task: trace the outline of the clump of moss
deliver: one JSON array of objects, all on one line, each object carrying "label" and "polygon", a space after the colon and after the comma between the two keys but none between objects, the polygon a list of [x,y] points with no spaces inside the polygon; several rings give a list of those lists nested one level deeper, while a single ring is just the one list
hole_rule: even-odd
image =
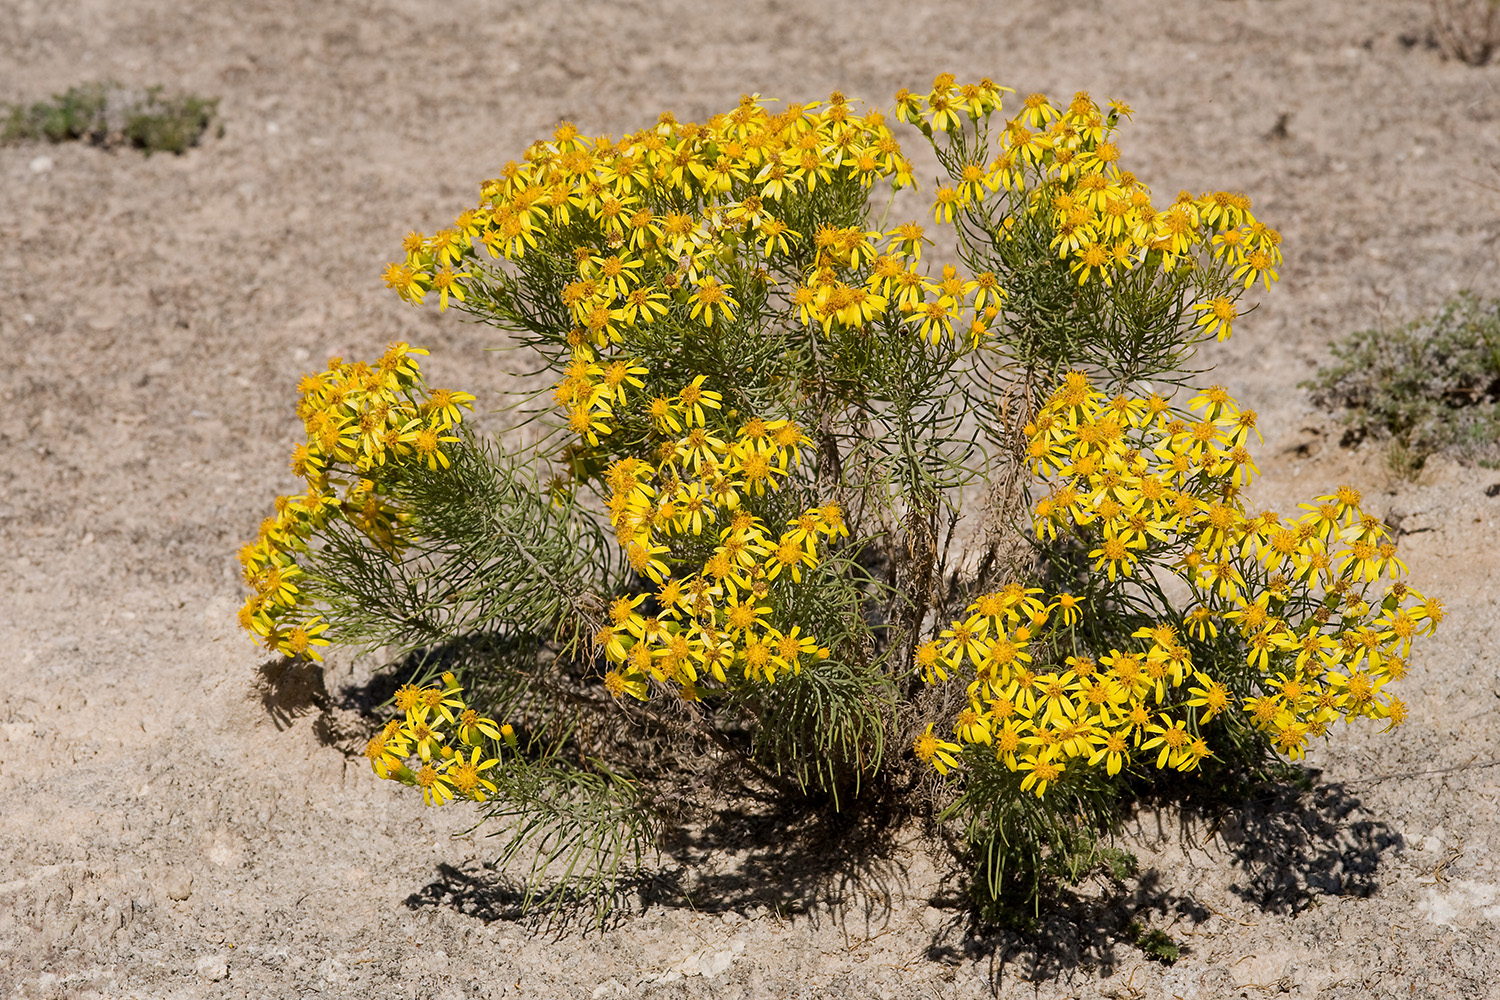
[{"label": "clump of moss", "polygon": [[78,85],[45,101],[8,106],[0,130],[0,143],[47,141],[52,142],[81,141],[105,147],[129,146],[146,152],[169,152],[180,154],[199,142],[211,123],[217,109],[218,99],[190,95],[166,96],[161,87],[131,89],[112,82],[97,82]]},{"label": "clump of moss", "polygon": [[1466,292],[1451,300],[1436,313],[1395,329],[1371,329],[1357,332],[1330,346],[1339,363],[1320,369],[1317,378],[1307,384],[1317,404],[1345,412],[1343,418],[1353,434],[1387,441],[1392,466],[1403,472],[1416,473],[1430,455],[1442,453],[1492,468],[1500,456],[1500,299],[1485,299]]}]

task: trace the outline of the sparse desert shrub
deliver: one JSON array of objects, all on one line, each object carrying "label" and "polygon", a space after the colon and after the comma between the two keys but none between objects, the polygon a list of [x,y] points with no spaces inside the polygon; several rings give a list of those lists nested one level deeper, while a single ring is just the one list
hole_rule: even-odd
[{"label": "sparse desert shrub", "polygon": [[1392,465],[1399,470],[1417,473],[1431,454],[1442,453],[1492,466],[1500,457],[1500,301],[1463,293],[1432,314],[1399,327],[1360,330],[1329,346],[1338,362],[1320,369],[1316,378],[1307,384],[1317,404],[1342,412],[1342,420],[1357,434],[1387,441]]},{"label": "sparse desert shrub", "polygon": [[49,100],[26,105],[12,105],[6,114],[0,140],[7,143],[44,140],[56,143],[75,140],[108,147],[125,145],[149,153],[165,151],[180,154],[199,142],[217,110],[217,100],[188,95],[167,97],[160,86],[136,91],[111,82],[77,85]]},{"label": "sparse desert shrub", "polygon": [[991,127],[1003,90],[987,80],[959,87],[945,74],[927,95],[897,94],[894,116],[931,142],[943,167],[931,211],[954,256],[932,263],[927,225],[877,218],[913,171],[883,113],[857,109],[841,95],[775,112],[755,95],[703,125],[661,120],[618,141],[582,136],[567,122],[481,186],[481,202],[432,237],[412,232],[384,279],[405,300],[455,306],[532,350],[553,382],[521,402],[554,429],[530,456],[477,436],[463,417],[473,396],[424,384],[417,349],[396,343],[376,362],[334,360],[299,386],[307,437],[291,459],[307,490],[283,499],[241,556],[252,592],[240,622],[274,651],[315,657],[333,641],[417,664],[366,752],[377,774],[418,788],[433,805],[464,798],[511,822],[510,855],[533,851],[535,886],[598,888],[704,807],[695,790],[753,787],[813,810],[857,809],[896,797],[965,833],[979,903],[997,913],[1100,869],[1125,877],[1129,859],[1099,843],[1142,783],[1172,784],[1190,771],[1253,771],[1302,752],[1340,717],[1401,721],[1405,708],[1383,688],[1403,673],[1412,639],[1436,626],[1443,609],[1404,585],[1394,547],[1349,487],[1315,500],[1298,520],[1246,508],[1255,420],[1216,386],[1170,401],[1195,343],[1229,337],[1248,289],[1275,281],[1280,241],[1238,193],[1180,194],[1163,207],[1123,165],[1116,134],[1131,110],[1078,94],[1064,107],[1033,94],[1010,121]]},{"label": "sparse desert shrub", "polygon": [[1474,66],[1485,65],[1500,46],[1500,0],[1431,0],[1433,16],[1433,35],[1442,51],[1451,58],[1455,58]]}]

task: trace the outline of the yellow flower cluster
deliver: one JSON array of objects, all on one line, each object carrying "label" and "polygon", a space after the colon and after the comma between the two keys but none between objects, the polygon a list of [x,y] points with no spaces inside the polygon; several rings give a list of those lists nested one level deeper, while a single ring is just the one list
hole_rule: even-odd
[{"label": "yellow flower cluster", "polygon": [[[611,431],[616,406],[635,405],[650,430],[643,448],[655,461],[629,456],[611,462],[603,477],[607,515],[632,572],[656,585],[654,615],[639,612],[648,593],[617,597],[594,641],[611,665],[604,682],[612,695],[646,699],[651,681],[674,684],[687,700],[698,699],[700,679],[725,684],[737,668],[745,680],[774,682],[779,672],[799,673],[805,659],[829,656],[799,625],[774,622],[774,590],[802,582],[803,569],[818,566],[821,540],[847,535],[840,507],[832,502],[808,509],[777,534],[741,502],[744,497],[760,499],[779,489],[810,441],[796,422],[752,417],[735,426],[724,412],[722,394],[706,387],[707,376],[697,376],[673,395],[645,396],[640,378],[647,370],[630,360],[599,365],[586,345],[576,349],[553,396],[569,412],[569,427],[592,446]],[[690,557],[685,550],[703,551],[705,537],[717,541],[708,559]]]},{"label": "yellow flower cluster", "polygon": [[301,494],[276,498],[276,513],[262,523],[256,540],[243,546],[239,552],[244,578],[253,592],[239,611],[239,623],[268,647],[289,655],[318,658],[328,624],[318,616],[308,617],[297,581],[301,575],[296,554],[306,551],[311,536],[332,517],[345,519],[386,550],[398,549],[404,515],[389,504],[384,487],[409,466],[448,467],[444,445],[459,440],[451,433],[474,398],[469,393],[425,387],[416,358],[427,351],[393,342],[375,364],[331,358],[326,371],[302,377],[297,410],[307,437],[293,449],[291,468],[307,485]]},{"label": "yellow flower cluster", "polygon": [[[519,260],[537,249],[567,252],[577,247],[577,278],[563,290],[564,304],[597,345],[618,337],[620,327],[656,320],[675,301],[706,326],[735,312],[733,289],[717,280],[714,259],[728,245],[750,248],[764,260],[788,253],[799,238],[774,211],[781,199],[810,193],[841,178],[866,186],[888,177],[898,186],[911,183],[911,167],[877,109],[858,116],[843,94],[834,93],[826,103],[793,104],[774,116],[761,105],[758,95],[746,95],[734,111],[714,116],[706,124],[680,123],[668,112],[655,125],[615,142],[609,136],[585,137],[564,121],[550,140],[531,144],[522,163],[507,163],[499,177],[483,183],[481,204],[429,239],[416,232],[407,236],[405,260],[388,266],[385,281],[406,300],[419,303],[430,291],[465,302],[465,258]],[[599,235],[599,247],[589,249],[568,231],[577,222]]]},{"label": "yellow flower cluster", "polygon": [[[805,661],[827,658],[829,653],[798,625],[777,621],[778,592],[801,582],[803,570],[816,567],[825,541],[848,534],[839,505],[832,502],[808,509],[777,532],[741,504],[741,495],[762,496],[789,473],[806,438],[794,423],[751,418],[730,442],[703,432],[702,414],[674,409],[687,426],[687,435],[667,448],[659,465],[628,457],[611,464],[607,474],[609,518],[633,571],[657,584],[654,615],[646,616],[639,610],[648,594],[617,597],[609,608],[609,619],[594,638],[611,665],[604,679],[611,694],[646,698],[650,680],[676,684],[683,698],[697,699],[700,679],[725,684],[735,669],[747,680],[772,683],[780,672],[799,673]],[[694,561],[684,550],[704,551],[703,536],[715,543],[708,558]]]},{"label": "yellow flower cluster", "polygon": [[[1222,711],[1242,710],[1284,755],[1296,758],[1336,720],[1365,716],[1401,724],[1407,708],[1383,688],[1406,674],[1412,638],[1431,633],[1444,617],[1443,606],[1400,581],[1405,569],[1379,520],[1360,511],[1358,492],[1347,486],[1302,507],[1306,513],[1292,521],[1270,511],[1249,515],[1240,494],[1256,470],[1245,444],[1257,421],[1217,386],[1198,394],[1181,413],[1162,397],[1108,397],[1071,372],[1028,427],[1031,468],[1053,484],[1033,509],[1038,538],[1070,534],[1086,547],[1094,572],[1120,588],[1135,580],[1150,589],[1157,569],[1179,576],[1191,594],[1186,606],[1132,632],[1139,645],[1033,668],[1031,649],[1058,649],[1061,643],[1039,643],[1049,628],[1071,629],[1080,614],[1078,598],[1059,594],[1050,605],[1018,586],[980,598],[961,621],[918,649],[917,664],[929,680],[944,680],[966,662],[974,668],[969,707],[955,723],[956,745],[927,733],[916,741],[917,755],[945,769],[965,744],[994,745],[1005,764],[1028,772],[1022,786],[1039,794],[1075,760],[1116,773],[1138,752],[1154,753],[1155,767],[1193,770],[1209,752],[1200,729]],[[1208,650],[1231,648],[1229,660],[1194,666],[1188,639]]]},{"label": "yellow flower cluster", "polygon": [[468,301],[471,261],[519,260],[541,251],[568,261],[573,274],[557,294],[572,323],[571,346],[620,344],[634,327],[653,324],[672,313],[704,328],[735,319],[741,303],[722,263],[730,255],[759,282],[792,265],[802,268],[784,303],[786,314],[830,334],[835,326],[862,330],[896,305],[902,317],[933,343],[956,332],[974,344],[998,315],[1002,292],[993,273],[961,279],[950,266],[937,282],[918,269],[924,240],[922,227],[911,222],[886,232],[823,225],[814,233],[796,232],[784,221],[788,205],[830,185],[912,184],[911,168],[878,109],[857,116],[844,95],[835,92],[825,103],[794,105],[774,116],[749,94],[734,111],[699,126],[664,116],[657,125],[619,141],[584,137],[564,122],[550,141],[531,145],[524,164],[512,163],[482,187],[482,202],[435,236],[407,235],[405,260],[388,265],[385,283],[412,304],[436,290],[443,308],[449,300]]},{"label": "yellow flower cluster", "polygon": [[[591,446],[612,432],[616,407],[634,405],[650,431],[641,449],[655,461],[629,456],[611,462],[603,477],[608,518],[632,572],[656,585],[653,615],[639,611],[649,594],[616,597],[609,608],[609,620],[593,638],[610,665],[603,680],[611,695],[647,699],[651,681],[674,685],[683,699],[697,700],[701,680],[724,684],[737,669],[745,680],[773,683],[780,672],[800,673],[804,660],[829,656],[800,625],[774,621],[775,590],[801,582],[803,570],[818,565],[820,540],[848,535],[839,506],[832,502],[805,511],[777,535],[741,502],[744,497],[759,499],[777,491],[810,441],[795,421],[749,418],[736,426],[724,412],[722,394],[706,387],[707,376],[697,376],[673,395],[645,396],[641,379],[647,369],[633,361],[615,360],[605,367],[585,345],[577,348],[554,391],[554,399],[567,410],[569,427]],[[718,540],[707,560],[701,558],[704,538]]]},{"label": "yellow flower cluster", "polygon": [[962,277],[955,267],[946,264],[936,282],[919,265],[925,236],[923,227],[913,222],[883,233],[852,228],[823,227],[815,235],[816,259],[804,283],[794,289],[789,299],[800,323],[820,327],[826,335],[836,328],[863,329],[895,307],[903,320],[928,342],[936,346],[946,340],[965,341],[973,348],[981,341],[998,316],[1005,294],[995,273],[983,272],[971,279]]},{"label": "yellow flower cluster", "polygon": [[[1007,120],[992,150],[967,151],[970,160],[934,192],[934,217],[941,223],[980,208],[989,196],[1003,191],[1004,210],[1047,216],[1055,233],[1050,246],[1083,284],[1093,279],[1109,285],[1122,274],[1144,265],[1170,271],[1204,253],[1245,290],[1260,280],[1269,289],[1282,262],[1279,233],[1254,219],[1249,198],[1241,193],[1218,191],[1195,197],[1182,191],[1166,209],[1154,208],[1148,188],[1120,166],[1121,151],[1116,139],[1119,119],[1131,117],[1130,107],[1114,101],[1104,110],[1082,91],[1063,109],[1039,93],[1026,97],[1019,114]],[[956,87],[951,74],[942,74],[926,97],[902,91],[896,95],[896,118],[917,125],[931,139],[939,132],[954,136],[969,124],[987,130],[989,116],[1000,107],[1000,89],[987,82]],[[1217,295],[1195,306],[1198,328],[1222,341],[1228,337],[1237,314],[1234,297]],[[1015,223],[1013,215],[1001,220],[1007,229]]]},{"label": "yellow flower cluster", "polygon": [[761,311],[824,333],[865,328],[892,309],[934,345],[946,337],[975,341],[998,314],[1002,293],[994,274],[962,279],[951,266],[934,282],[920,268],[924,231],[913,222],[884,233],[830,225],[799,233],[786,220],[808,216],[807,201],[834,187],[857,193],[881,180],[898,187],[912,183],[911,169],[880,111],[857,112],[841,93],[771,112],[752,94],[733,111],[696,126],[664,114],[655,126],[621,139],[582,136],[566,122],[481,187],[481,202],[434,236],[408,234],[404,259],[389,266],[386,283],[414,305],[435,292],[441,305],[489,300],[499,261],[517,270],[568,350],[552,397],[580,446],[624,451],[605,476],[609,517],[632,570],[658,588],[650,616],[638,610],[647,594],[619,597],[597,639],[610,665],[605,682],[612,694],[645,697],[651,681],[674,684],[685,697],[696,697],[700,680],[725,683],[731,672],[765,683],[829,653],[797,624],[776,620],[777,589],[798,583],[824,554],[819,541],[847,534],[837,503],[814,507],[779,529],[739,502],[777,490],[809,441],[793,421],[741,417],[701,375],[667,394],[641,359],[640,336],[661,324],[706,337],[739,320],[743,298],[772,303]]},{"label": "yellow flower cluster", "polygon": [[456,797],[483,802],[496,792],[496,785],[485,774],[498,764],[498,742],[516,750],[516,738],[512,727],[481,716],[466,704],[455,675],[444,672],[441,686],[418,687],[409,683],[398,690],[394,700],[401,717],[387,721],[381,732],[367,742],[365,754],[377,776],[420,788],[428,805],[442,805]]},{"label": "yellow flower cluster", "polygon": [[[1044,603],[1040,590],[1015,584],[981,596],[966,609],[966,615],[916,649],[916,665],[930,683],[946,680],[967,666],[969,706],[954,721],[957,743],[936,738],[930,727],[914,744],[915,755],[944,772],[959,764],[955,756],[966,744],[993,747],[997,758],[1012,770],[1025,773],[1020,787],[1039,796],[1070,767],[1104,766],[1110,775],[1118,773],[1136,749],[1154,758],[1157,768],[1193,769],[1212,751],[1180,712],[1207,697],[1227,703],[1229,696],[1193,670],[1189,653],[1170,626],[1137,630],[1134,637],[1144,641],[1127,650],[1112,649],[1098,660],[1082,655],[1068,655],[1058,664],[1036,664],[1034,651],[1055,648],[1055,639],[1078,623],[1085,602],[1065,592]],[[1177,689],[1196,676],[1207,688],[1184,700]]]}]

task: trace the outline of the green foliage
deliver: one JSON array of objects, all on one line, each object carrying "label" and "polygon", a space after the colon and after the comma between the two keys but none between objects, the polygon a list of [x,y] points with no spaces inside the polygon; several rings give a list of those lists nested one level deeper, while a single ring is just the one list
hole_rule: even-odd
[{"label": "green foliage", "polygon": [[1399,327],[1361,330],[1330,346],[1338,362],[1319,370],[1317,378],[1308,384],[1318,405],[1344,411],[1343,420],[1355,432],[1389,442],[1391,464],[1399,470],[1418,471],[1431,454],[1446,453],[1467,461],[1494,461],[1500,457],[1500,301],[1463,293],[1434,314]]},{"label": "green foliage", "polygon": [[76,140],[104,146],[125,145],[146,152],[171,152],[179,155],[198,143],[217,112],[218,98],[208,99],[190,95],[166,97],[161,86],[140,91],[128,90],[110,81],[78,85],[48,100],[26,105],[10,105],[0,132],[0,142],[9,143],[44,140],[55,143]]},{"label": "green foliage", "polygon": [[1136,923],[1132,923],[1129,929],[1137,934],[1135,943],[1148,958],[1169,965],[1175,964],[1181,956],[1181,946],[1162,930],[1158,928],[1147,929]]},{"label": "green foliage", "polygon": [[123,133],[130,146],[147,152],[168,152],[181,155],[190,147],[198,144],[217,110],[218,98],[207,99],[191,95],[164,99],[160,87],[147,90],[146,100],[127,114]]},{"label": "green foliage", "polygon": [[7,143],[41,140],[55,142],[102,139],[107,130],[105,115],[109,85],[102,83],[91,83],[73,87],[48,101],[38,102],[29,106],[11,105],[0,139]]},{"label": "green foliage", "polygon": [[[955,216],[959,258],[971,273],[995,272],[1007,294],[995,332],[995,352],[983,359],[1010,381],[1020,376],[1037,404],[1067,371],[1085,370],[1106,375],[1105,389],[1112,391],[1147,382],[1182,382],[1195,345],[1193,304],[1240,295],[1227,269],[1210,266],[1170,266],[1159,249],[1145,252],[1146,266],[1123,269],[1106,281],[1079,281],[1075,258],[1057,252],[1058,218],[1028,209],[1034,204],[1077,193],[1072,180],[1057,178],[1013,193],[1002,188],[997,195],[973,202]],[[982,161],[994,142],[987,123],[973,130],[954,130],[933,143],[940,162],[950,178],[962,177],[964,165]],[[1112,110],[1106,119],[1112,127],[1120,117]]]},{"label": "green foliage", "polygon": [[1117,831],[1120,818],[1119,805],[1126,781],[1095,774],[1045,796],[1034,796],[1020,788],[1022,775],[989,758],[973,756],[962,793],[948,807],[943,817],[963,821],[975,877],[970,890],[981,919],[988,924],[1028,927],[1027,914],[1038,914],[1042,901],[1065,887],[1077,887],[1087,876],[1104,873],[1116,879],[1133,873],[1136,861],[1129,853],[1107,845],[1100,838]]},{"label": "green foliage", "polygon": [[656,813],[637,782],[597,760],[581,767],[545,750],[533,758],[523,756],[507,759],[505,767],[494,771],[498,788],[494,801],[483,807],[485,818],[496,821],[502,846],[494,864],[501,867],[519,859],[526,866],[526,907],[553,904],[568,894],[595,895],[607,904],[607,893],[623,873],[634,871],[654,849],[664,824],[662,816]]},{"label": "green foliage", "polygon": [[369,650],[382,647],[399,653],[465,636],[495,633],[545,636],[570,649],[589,634],[589,625],[603,609],[599,595],[610,592],[618,572],[614,548],[594,523],[573,516],[573,504],[554,501],[529,468],[464,432],[447,468],[394,481],[388,496],[403,508],[415,511],[411,546],[397,551],[371,543],[368,536],[344,522],[327,527],[323,545],[306,566],[308,595],[324,604],[340,623],[342,641]]}]

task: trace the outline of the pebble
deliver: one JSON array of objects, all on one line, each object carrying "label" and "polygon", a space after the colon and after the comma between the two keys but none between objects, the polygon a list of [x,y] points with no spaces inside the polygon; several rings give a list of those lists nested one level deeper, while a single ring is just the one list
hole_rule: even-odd
[{"label": "pebble", "polygon": [[192,891],[193,880],[190,873],[183,871],[171,871],[166,874],[162,881],[162,886],[169,899],[181,901],[188,899]]},{"label": "pebble", "polygon": [[710,979],[715,977],[727,970],[733,962],[733,953],[729,951],[719,951],[712,954],[705,953],[699,960],[699,969],[703,977]]},{"label": "pebble", "polygon": [[30,160],[29,167],[32,173],[38,174],[42,174],[52,170],[54,166],[54,162],[51,157],[44,155],[40,155]]},{"label": "pebble", "polygon": [[221,954],[203,956],[196,961],[196,971],[199,976],[207,980],[216,982],[222,980],[228,976],[228,962],[226,957]]}]

